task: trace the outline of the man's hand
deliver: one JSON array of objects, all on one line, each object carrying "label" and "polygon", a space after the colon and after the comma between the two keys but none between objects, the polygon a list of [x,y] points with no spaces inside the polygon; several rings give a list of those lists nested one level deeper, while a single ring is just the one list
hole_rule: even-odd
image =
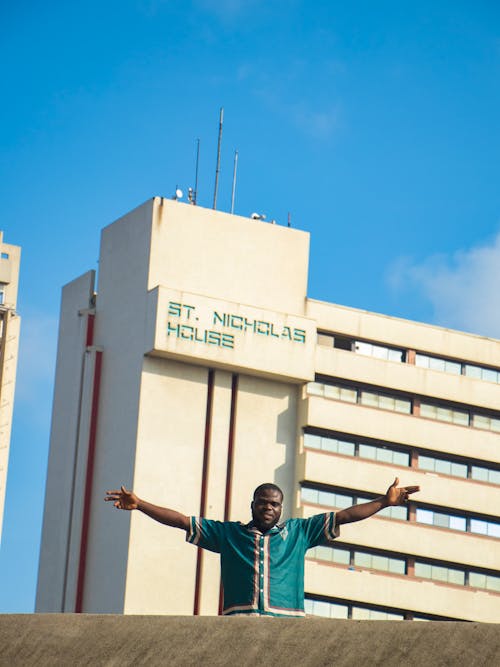
[{"label": "man's hand", "polygon": [[107,494],[104,500],[109,502],[113,502],[115,508],[125,510],[134,510],[138,508],[139,498],[131,491],[129,491],[122,485],[120,490],[106,491]]},{"label": "man's hand", "polygon": [[336,512],[336,521],[338,525],[359,521],[367,518],[389,506],[405,505],[408,501],[410,495],[420,490],[420,486],[410,486],[398,488],[399,479],[397,477],[394,482],[388,489],[385,495],[368,502],[359,504]]},{"label": "man's hand", "polygon": [[141,499],[131,491],[129,491],[122,485],[120,490],[107,491],[104,501],[113,502],[116,509],[129,510],[138,510],[157,521],[165,525],[182,529],[188,531],[190,527],[190,522],[189,517],[174,510],[154,505]]},{"label": "man's hand", "polygon": [[420,490],[420,486],[407,486],[398,488],[399,478],[395,478],[394,482],[388,489],[385,495],[386,506],[392,506],[405,505],[408,501],[410,495]]}]

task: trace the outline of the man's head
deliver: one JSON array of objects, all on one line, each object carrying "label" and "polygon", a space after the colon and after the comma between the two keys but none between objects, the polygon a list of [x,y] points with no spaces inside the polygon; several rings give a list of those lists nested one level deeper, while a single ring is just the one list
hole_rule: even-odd
[{"label": "man's head", "polygon": [[283,493],[279,487],[272,483],[265,483],[256,488],[253,495],[253,500],[251,504],[252,517],[255,524],[263,533],[269,530],[277,524],[280,518],[282,509]]}]

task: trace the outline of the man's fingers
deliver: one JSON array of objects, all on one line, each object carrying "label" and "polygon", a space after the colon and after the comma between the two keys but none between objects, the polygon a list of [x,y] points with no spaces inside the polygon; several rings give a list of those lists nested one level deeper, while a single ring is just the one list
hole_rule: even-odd
[{"label": "man's fingers", "polygon": [[399,479],[400,478],[396,477],[392,485],[390,486],[394,487],[398,487],[397,486],[399,483]]},{"label": "man's fingers", "polygon": [[408,494],[412,494],[416,492],[420,491],[420,486],[406,486],[408,487],[403,487],[403,491]]},{"label": "man's fingers", "polygon": [[128,495],[130,495],[130,493],[122,484],[121,489],[121,493]]}]

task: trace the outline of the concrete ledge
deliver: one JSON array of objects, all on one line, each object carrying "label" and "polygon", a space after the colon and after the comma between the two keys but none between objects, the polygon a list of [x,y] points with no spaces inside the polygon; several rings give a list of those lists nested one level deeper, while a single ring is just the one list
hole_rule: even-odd
[{"label": "concrete ledge", "polygon": [[61,667],[86,665],[112,667],[161,665],[194,667],[199,664],[224,667],[253,665],[327,667],[405,666],[447,667],[496,665],[500,654],[500,625],[491,624],[439,622],[347,621],[316,618],[297,619],[147,616],[48,614],[0,615],[0,667]]}]

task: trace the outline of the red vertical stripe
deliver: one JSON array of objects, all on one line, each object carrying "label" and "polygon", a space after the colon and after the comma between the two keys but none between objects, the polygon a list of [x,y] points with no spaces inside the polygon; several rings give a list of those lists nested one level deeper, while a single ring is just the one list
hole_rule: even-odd
[{"label": "red vertical stripe", "polygon": [[86,345],[88,347],[92,345],[93,345],[94,331],[94,327],[95,315],[93,314],[89,314],[87,318]]},{"label": "red vertical stripe", "polygon": [[[228,521],[230,516],[231,503],[232,483],[234,459],[234,447],[236,416],[237,400],[238,384],[238,375],[233,373],[232,378],[231,396],[230,417],[228,444],[226,482],[224,513],[224,521]],[[221,583],[219,599],[219,615],[221,615],[223,610],[223,591]]]},{"label": "red vertical stripe", "polygon": [[[207,396],[203,459],[202,476],[202,480],[199,517],[203,517],[206,512],[206,505],[210,451],[210,441],[213,403],[213,395],[215,371],[211,368],[208,373],[207,386]],[[201,580],[201,575],[203,559],[203,550],[198,547],[195,581],[195,593],[193,614],[199,616]]]},{"label": "red vertical stripe", "polygon": [[75,612],[82,613],[84,587],[85,581],[89,526],[95,456],[97,428],[102,362],[102,352],[98,350],[95,354],[95,361],[93,385],[91,411],[86,477],[83,507],[82,527],[80,545],[80,553],[78,573]]}]

